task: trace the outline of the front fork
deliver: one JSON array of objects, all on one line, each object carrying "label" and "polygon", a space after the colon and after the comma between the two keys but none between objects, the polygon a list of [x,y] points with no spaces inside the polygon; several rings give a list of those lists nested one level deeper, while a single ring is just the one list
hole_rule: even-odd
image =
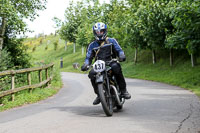
[{"label": "front fork", "polygon": [[106,87],[108,94],[109,97],[111,97],[110,89],[110,85],[109,80],[107,76],[107,71],[102,72],[104,73],[97,73],[96,76],[96,82],[97,84],[106,82],[107,87],[106,85]]}]

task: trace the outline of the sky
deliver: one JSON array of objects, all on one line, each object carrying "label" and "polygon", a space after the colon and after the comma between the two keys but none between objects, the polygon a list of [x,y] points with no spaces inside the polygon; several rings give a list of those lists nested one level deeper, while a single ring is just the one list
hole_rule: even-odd
[{"label": "sky", "polygon": [[[58,19],[64,20],[64,13],[66,9],[69,5],[69,0],[48,0],[48,2],[46,6],[47,8],[45,10],[37,12],[39,13],[39,17],[38,17],[32,22],[28,20],[26,20],[27,25],[30,30],[35,31],[32,33],[26,33],[26,35],[30,37],[34,37],[34,36],[39,34],[40,33],[48,34],[53,33],[55,32],[54,23],[52,19],[55,17],[60,18]],[[75,1],[77,0],[73,0]]]},{"label": "sky", "polygon": [[[32,22],[28,20],[26,20],[27,25],[30,30],[35,31],[32,33],[26,33],[26,36],[30,37],[34,37],[34,36],[39,34],[40,33],[44,33],[45,35],[47,34],[54,33],[55,31],[54,25],[55,25],[52,19],[55,17],[56,17],[62,20],[63,22],[64,18],[64,15],[65,11],[69,5],[70,0],[48,0],[47,6],[46,4],[47,9],[37,12],[39,13],[39,17],[38,17]],[[101,3],[105,2],[103,1],[107,2],[109,0],[100,0]],[[73,0],[75,2],[79,0]]]}]

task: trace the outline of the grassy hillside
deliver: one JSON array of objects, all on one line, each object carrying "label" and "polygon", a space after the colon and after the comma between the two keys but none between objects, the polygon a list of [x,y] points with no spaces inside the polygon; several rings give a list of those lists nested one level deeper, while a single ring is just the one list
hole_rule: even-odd
[{"label": "grassy hillside", "polygon": [[[200,66],[195,66],[197,67],[192,68],[190,62],[190,58],[186,52],[182,55],[176,55],[175,63],[173,67],[169,67],[169,62],[168,53],[165,51],[161,51],[158,55],[158,62],[153,65],[151,59],[151,51],[147,50],[139,51],[138,58],[138,63],[136,64],[133,63],[134,53],[134,49],[128,47],[128,48],[124,49],[127,57],[127,61],[122,63],[123,72],[126,77],[142,79],[156,81],[166,83],[184,88],[189,89],[195,92],[200,97]],[[58,41],[59,37],[49,36],[43,41],[43,43],[37,46],[35,51],[29,50],[33,58],[33,62],[46,62],[44,63],[54,62],[57,68],[61,67],[60,66],[60,59],[63,58],[63,68],[60,68],[61,71],[70,72],[81,72],[80,69],[74,69],[72,66],[73,63],[78,63],[81,65],[83,64],[85,56],[85,49],[83,56],[81,52],[82,50],[80,46],[76,46],[76,53],[73,53],[73,44],[68,43],[67,49],[65,52],[65,46],[64,41],[60,41],[58,45],[58,49],[54,51],[54,42]],[[52,41],[48,46],[48,50],[45,50],[48,40]],[[200,59],[197,60],[200,62]]]},{"label": "grassy hillside", "polygon": [[[59,37],[57,36],[58,37],[50,36],[52,37],[47,37],[44,42],[40,45],[37,46],[35,51],[32,51],[32,48],[30,48],[29,53],[31,54],[32,58],[32,63],[36,64],[41,62],[46,64],[51,62],[55,63],[56,67],[59,68],[60,68],[60,62],[62,57],[63,61],[63,68],[59,69],[62,71],[66,71],[69,72],[73,71],[74,72],[80,72],[80,71],[73,68],[73,63],[78,63],[82,64],[86,53],[85,52],[83,56],[81,53],[82,50],[80,46],[77,46],[76,49],[76,53],[73,53],[73,45],[72,43],[68,43],[67,45],[67,49],[65,52],[65,43],[63,40],[59,41]],[[55,50],[54,45],[55,42],[58,42],[57,50]],[[49,39],[50,43],[48,45],[47,43]],[[48,49],[45,49],[46,46],[48,46]]]},{"label": "grassy hillside", "polygon": [[[184,54],[180,55],[176,55],[175,61],[173,66],[171,67],[170,68],[169,61],[169,54],[165,50],[162,54],[162,50],[161,53],[159,53],[163,55],[158,55],[158,57],[160,56],[157,63],[153,65],[152,62],[151,55],[151,51],[147,50],[143,51],[140,51],[139,56],[138,55],[139,60],[137,64],[132,63],[133,55],[134,54],[132,50],[126,50],[126,51],[129,56],[127,56],[129,60],[125,63],[123,65],[124,74],[128,77],[132,78],[136,78],[155,81],[161,82],[173,85],[192,90],[194,92],[199,96],[200,96],[200,67],[199,65],[193,68],[191,67],[190,58],[190,57],[185,50],[185,52],[183,51]],[[199,58],[197,62],[200,62]]]}]

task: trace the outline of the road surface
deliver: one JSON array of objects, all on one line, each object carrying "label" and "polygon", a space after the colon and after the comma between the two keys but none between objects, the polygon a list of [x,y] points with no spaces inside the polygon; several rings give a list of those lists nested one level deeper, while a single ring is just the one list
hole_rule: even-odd
[{"label": "road surface", "polygon": [[63,87],[58,93],[52,97],[34,104],[27,105],[6,111],[0,113],[0,133],[200,133],[200,105],[199,98],[189,91],[176,87],[160,83],[134,79],[126,79],[128,89],[132,96],[132,100],[126,100],[123,110],[119,112],[114,112],[113,117],[106,117],[102,109],[101,105],[93,106],[92,103],[95,97],[91,84],[86,74],[65,73],[62,73]]}]

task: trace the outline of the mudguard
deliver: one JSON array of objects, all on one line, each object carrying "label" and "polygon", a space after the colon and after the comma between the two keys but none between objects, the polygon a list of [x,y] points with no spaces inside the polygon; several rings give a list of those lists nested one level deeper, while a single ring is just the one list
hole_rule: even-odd
[{"label": "mudguard", "polygon": [[102,83],[104,79],[103,75],[100,75],[96,76],[96,83]]}]

